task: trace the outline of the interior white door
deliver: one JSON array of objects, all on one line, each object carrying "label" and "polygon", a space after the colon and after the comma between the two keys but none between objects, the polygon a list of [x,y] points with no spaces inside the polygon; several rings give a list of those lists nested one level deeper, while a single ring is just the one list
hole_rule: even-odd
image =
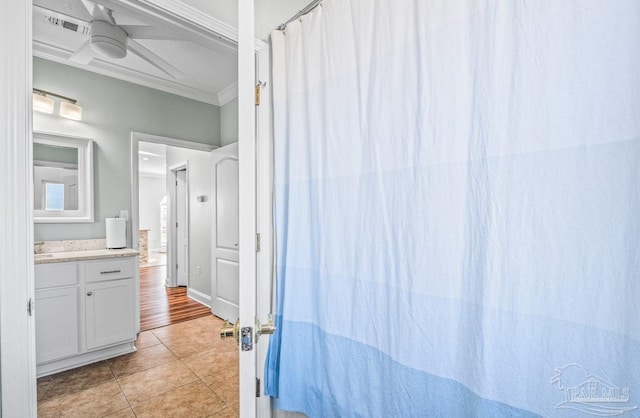
[{"label": "interior white door", "polygon": [[176,241],[177,286],[188,286],[188,252],[189,248],[188,215],[187,180],[187,174],[186,170],[178,170],[176,173]]},{"label": "interior white door", "polygon": [[70,176],[63,176],[64,190],[64,210],[78,210],[78,175],[74,175]]},{"label": "interior white door", "polygon": [[239,239],[238,166],[237,143],[212,151],[212,157],[214,177],[213,183],[214,187],[212,246],[212,303],[211,308],[213,314],[234,323],[238,319],[239,311]]}]

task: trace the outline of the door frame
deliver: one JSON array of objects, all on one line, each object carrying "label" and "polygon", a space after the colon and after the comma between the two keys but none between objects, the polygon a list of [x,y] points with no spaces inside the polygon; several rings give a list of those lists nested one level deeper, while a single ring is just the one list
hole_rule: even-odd
[{"label": "door frame", "polygon": [[[0,37],[7,59],[11,64],[0,81],[3,93],[1,102],[0,146],[3,151],[0,156],[4,181],[0,183],[0,190],[8,200],[0,219],[4,239],[0,241],[0,309],[0,379],[2,391],[0,395],[2,415],[31,417],[37,414],[34,319],[26,314],[25,304],[34,294],[32,191],[32,98],[32,4],[28,2],[3,2],[0,8],[10,19]],[[254,38],[254,0],[239,0],[239,31],[182,3],[169,0],[117,0],[116,5],[153,14],[158,19],[182,26],[201,38],[218,37],[239,46],[239,60],[244,64],[253,64],[257,53],[259,63],[268,62],[268,44]],[[240,67],[239,76],[239,114],[240,126],[239,145],[244,149],[241,153],[247,164],[255,161],[255,135],[260,143],[270,137],[270,103],[258,107],[258,124],[256,132],[256,111],[251,99],[255,81],[254,64],[249,69]],[[256,310],[256,253],[247,253],[253,261],[241,280],[254,282],[248,288],[254,290],[248,302],[253,302],[241,316],[241,323],[251,327],[255,318],[249,318]],[[256,359],[242,354],[240,366],[241,392],[255,393]],[[248,252],[255,241],[256,205],[241,213],[240,222],[249,219],[251,225],[240,238],[240,246],[245,241]],[[242,195],[252,195],[255,204],[256,180],[240,185]],[[132,158],[131,164],[136,166],[136,187],[132,189],[132,212],[138,211],[137,194],[137,158]],[[270,416],[270,409],[263,407],[269,401],[264,396],[258,399],[260,416]],[[241,402],[241,417],[254,417],[258,411],[245,408]],[[259,276],[257,281],[270,284],[271,278]],[[137,144],[132,142],[133,155],[137,156]],[[132,216],[132,230],[139,229],[139,224],[134,225]],[[248,130],[242,126],[245,121],[251,125]],[[131,245],[137,249],[137,240],[132,240]],[[265,335],[261,341],[265,346],[268,340]],[[272,243],[265,240],[263,250]],[[263,96],[269,88],[268,84],[263,91]],[[259,201],[261,214],[264,206]],[[251,170],[255,175],[255,163]],[[13,280],[17,276],[24,280]]]},{"label": "door frame", "polygon": [[[173,266],[178,262],[178,251],[179,245],[176,230],[173,225],[177,223],[177,209],[178,205],[177,192],[177,176],[179,171],[186,171],[185,185],[186,191],[186,214],[187,234],[189,238],[190,233],[189,228],[190,216],[189,212],[190,208],[189,201],[189,165],[188,161],[183,161],[167,168],[168,173],[166,181],[171,182],[169,187],[167,187],[168,195],[167,209],[168,213],[168,225],[171,225],[167,229],[167,276],[166,287],[178,287],[178,282],[177,271]],[[190,244],[189,242],[186,256],[187,268],[187,289],[189,289],[190,276],[189,263],[189,256]]]},{"label": "door frame", "polygon": [[[239,233],[240,249],[240,327],[254,327],[257,319],[264,324],[267,320],[267,315],[272,312],[274,292],[273,273],[273,259],[272,178],[272,115],[270,54],[269,45],[255,39],[254,12],[254,0],[238,0],[238,99],[239,137],[238,141],[239,173],[240,229]],[[256,378],[263,380],[265,363],[269,340],[269,335],[263,335],[252,351],[240,351],[240,418],[271,417],[271,398],[264,396],[264,384],[260,384],[260,396],[255,398]],[[260,105],[255,104],[255,90],[260,84]],[[256,250],[256,233],[260,233],[260,251]]]},{"label": "door frame", "polygon": [[12,17],[6,21],[4,30],[0,32],[0,43],[4,48],[4,57],[6,64],[0,82],[2,94],[0,98],[0,163],[2,175],[0,182],[0,193],[5,200],[0,212],[0,329],[0,416],[35,417],[37,413],[35,341],[35,319],[27,313],[28,302],[34,300],[33,191],[32,118],[32,2],[13,1],[0,4],[0,14]]},{"label": "door frame", "polygon": [[[130,138],[131,144],[131,206],[132,212],[131,216],[132,230],[137,232],[139,228],[139,159],[138,161],[139,142],[146,142],[182,148],[209,152],[217,148],[217,146],[195,142],[187,140],[168,137],[133,131]],[[132,239],[131,247],[136,250],[139,250],[139,243],[132,231]],[[169,269],[167,269],[167,274],[166,283],[168,287],[176,287],[169,278]],[[167,210],[171,212],[171,201],[167,202]],[[170,265],[169,255],[171,251],[167,251],[167,264]],[[168,228],[167,233],[171,233],[171,228]],[[170,242],[169,234],[166,241]],[[137,324],[137,330],[139,331],[139,324]],[[138,297],[138,307],[139,305],[139,295]],[[169,218],[168,223],[172,220]]]}]

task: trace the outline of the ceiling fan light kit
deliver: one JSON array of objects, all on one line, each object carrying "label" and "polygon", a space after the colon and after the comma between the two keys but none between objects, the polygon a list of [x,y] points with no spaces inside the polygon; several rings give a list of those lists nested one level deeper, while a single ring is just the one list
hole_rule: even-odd
[{"label": "ceiling fan light kit", "polygon": [[127,33],[120,27],[105,21],[97,20],[91,21],[91,47],[97,52],[111,58],[124,58],[127,53]]}]

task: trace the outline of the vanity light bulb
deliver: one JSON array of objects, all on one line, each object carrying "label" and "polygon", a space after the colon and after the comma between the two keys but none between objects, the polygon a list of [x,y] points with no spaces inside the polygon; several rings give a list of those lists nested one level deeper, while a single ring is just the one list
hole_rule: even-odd
[{"label": "vanity light bulb", "polygon": [[60,116],[70,119],[79,121],[82,120],[82,107],[72,103],[68,102],[60,102]]},{"label": "vanity light bulb", "polygon": [[52,114],[54,110],[54,100],[41,94],[33,93],[33,110],[34,110],[50,114]]}]

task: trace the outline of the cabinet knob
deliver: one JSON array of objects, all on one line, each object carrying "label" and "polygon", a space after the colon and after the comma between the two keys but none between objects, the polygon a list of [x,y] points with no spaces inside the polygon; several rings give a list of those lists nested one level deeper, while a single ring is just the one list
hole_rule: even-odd
[{"label": "cabinet knob", "polygon": [[87,292],[87,296],[92,296],[92,292]]}]

